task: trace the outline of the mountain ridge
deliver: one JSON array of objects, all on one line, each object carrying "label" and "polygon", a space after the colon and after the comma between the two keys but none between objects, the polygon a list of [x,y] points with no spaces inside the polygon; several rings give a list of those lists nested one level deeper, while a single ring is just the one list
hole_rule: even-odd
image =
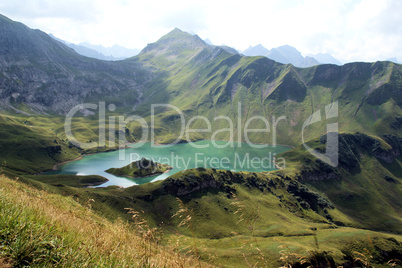
[{"label": "mountain ridge", "polygon": [[[134,105],[139,81],[143,78],[137,75],[147,72],[143,67],[140,71],[134,62],[124,62],[118,63],[101,61],[81,56],[72,49],[38,30],[33,30],[20,23],[10,23],[10,19],[0,18],[0,30],[3,36],[0,42],[1,46],[0,51],[1,71],[3,75],[0,78],[3,88],[0,94],[2,106],[25,112],[19,108],[27,109],[27,113],[65,113],[77,104],[81,104],[84,99],[94,99],[96,95],[100,97],[107,91],[111,98],[114,92],[119,92],[123,89],[131,91],[131,98],[126,99]],[[134,77],[131,70],[138,70],[138,74]]]},{"label": "mountain ridge", "polygon": [[[341,118],[343,131],[368,131],[372,134],[380,133],[377,125],[381,122],[391,122],[394,114],[400,114],[400,94],[401,72],[400,66],[389,62],[365,63],[350,63],[342,66],[328,65],[320,65],[309,68],[297,68],[293,66],[280,64],[266,58],[256,57],[243,57],[237,54],[230,54],[223,48],[209,45],[197,36],[175,29],[154,43],[148,45],[138,56],[119,62],[103,62],[82,57],[69,48],[55,41],[42,32],[31,30],[21,24],[14,25],[19,25],[16,30],[9,32],[2,41],[13,45],[19,52],[7,51],[7,44],[3,43],[2,57],[14,60],[3,65],[1,81],[3,88],[0,96],[4,109],[15,109],[23,113],[66,113],[77,104],[102,100],[114,103],[122,111],[131,113],[135,111],[138,115],[147,115],[151,104],[156,102],[172,104],[187,112],[188,117],[205,113],[212,123],[215,113],[227,114],[236,121],[235,111],[239,109],[237,102],[241,101],[244,108],[251,109],[248,114],[244,114],[246,121],[252,114],[261,115],[286,116],[292,122],[286,126],[281,125],[277,130],[281,133],[294,133],[290,135],[279,135],[282,143],[295,144],[300,137],[301,125],[302,118],[308,118],[314,110],[319,109],[319,102],[340,100],[340,107],[347,118],[354,118],[359,121],[354,125]],[[3,19],[2,26],[12,30],[14,23]],[[167,126],[162,133],[174,135],[174,129]],[[274,108],[280,102],[285,108]],[[390,127],[386,127],[389,133],[396,132]],[[311,110],[304,109],[305,104],[311,106]],[[213,107],[215,112],[211,113],[207,107]],[[23,85],[18,81],[31,81]],[[30,57],[20,57],[30,52]],[[265,142],[259,136],[257,142]],[[11,66],[16,69],[7,69],[6,65]],[[212,128],[219,127],[217,122]],[[257,126],[257,121],[251,124]]]},{"label": "mountain ridge", "polygon": [[332,64],[341,65],[341,63],[337,60],[327,53],[325,54],[321,53],[315,54],[310,54],[305,57],[303,57],[299,51],[295,48],[288,45],[284,45],[270,50],[264,47],[260,44],[250,47],[243,51],[243,54],[247,56],[263,56],[284,64],[293,64],[294,66],[303,68],[321,64]]},{"label": "mountain ridge", "polygon": [[[12,108],[30,113],[66,113],[77,104],[102,100],[113,103],[122,111],[139,115],[149,114],[151,104],[156,102],[172,104],[186,112],[186,118],[204,113],[212,123],[215,113],[228,115],[235,120],[239,101],[244,108],[250,109],[247,114],[242,115],[245,120],[254,115],[286,116],[292,123],[278,126],[281,142],[293,145],[300,139],[301,127],[301,120],[309,117],[313,111],[318,110],[322,101],[329,102],[339,100],[339,106],[346,117],[340,121],[344,131],[368,131],[372,134],[379,133],[375,121],[392,121],[392,116],[400,113],[400,87],[401,75],[400,66],[389,62],[365,63],[350,63],[342,66],[330,65],[319,65],[308,68],[297,68],[291,65],[284,65],[263,57],[246,57],[228,52],[223,48],[209,45],[196,35],[192,35],[176,29],[144,48],[139,55],[120,62],[106,62],[90,59],[79,55],[72,50],[43,33],[23,27],[25,42],[20,41],[22,35],[17,30],[3,38],[3,42],[16,43],[15,49],[21,47],[22,52],[14,53],[3,49],[2,55],[14,61],[7,64],[15,66],[14,70],[8,69],[3,65],[1,81],[3,88],[0,96],[4,107]],[[165,124],[163,135],[174,135],[174,129]],[[345,118],[354,118],[359,121],[353,126]],[[2,26],[12,27],[12,23],[2,21]],[[161,114],[161,125],[169,119]],[[30,50],[30,58],[20,58]],[[24,60],[24,69],[20,65],[19,60]],[[387,130],[390,134],[396,132],[389,127]],[[32,82],[22,85],[19,80]],[[214,122],[213,129],[218,127],[220,123]],[[259,122],[252,122],[252,126],[257,127]],[[256,136],[258,142],[267,142]],[[305,110],[304,106],[311,106],[311,110]],[[214,114],[209,110],[213,106]],[[227,139],[222,132],[222,139]],[[29,49],[36,46],[33,52]]]}]

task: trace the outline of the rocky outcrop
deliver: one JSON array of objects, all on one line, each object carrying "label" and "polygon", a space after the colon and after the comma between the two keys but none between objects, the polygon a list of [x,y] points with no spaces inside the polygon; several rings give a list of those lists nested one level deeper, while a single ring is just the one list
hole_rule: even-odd
[{"label": "rocky outcrop", "polygon": [[213,171],[207,170],[203,168],[197,168],[199,169],[188,170],[183,173],[178,175],[174,175],[165,180],[163,184],[163,191],[172,195],[177,196],[186,196],[186,195],[198,193],[205,190],[212,191],[223,191],[229,193],[235,190],[230,186],[235,182],[243,181],[244,179],[237,173],[233,173],[229,171]]}]

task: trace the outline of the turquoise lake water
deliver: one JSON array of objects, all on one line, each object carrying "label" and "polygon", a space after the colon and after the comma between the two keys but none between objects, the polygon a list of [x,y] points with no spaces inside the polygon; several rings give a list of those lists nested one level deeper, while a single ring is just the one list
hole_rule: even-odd
[{"label": "turquoise lake water", "polygon": [[[162,180],[176,173],[187,169],[199,167],[222,169],[238,171],[250,171],[257,172],[274,170],[276,169],[272,162],[276,154],[288,151],[291,147],[279,146],[274,147],[270,145],[266,148],[255,148],[247,143],[243,143],[220,141],[212,141],[204,140],[191,143],[183,143],[170,146],[159,145],[155,146],[150,143],[132,144],[126,149],[115,151],[83,156],[82,159],[59,166],[59,170],[55,171],[47,172],[47,174],[99,175],[109,179],[109,181],[99,186],[102,187],[116,185],[126,187],[158,180]],[[119,168],[129,164],[142,158],[152,159],[157,162],[170,165],[174,168],[168,172],[158,176],[132,179],[132,178],[119,177],[105,172],[108,168]],[[200,147],[206,148],[195,148],[195,146]]]}]

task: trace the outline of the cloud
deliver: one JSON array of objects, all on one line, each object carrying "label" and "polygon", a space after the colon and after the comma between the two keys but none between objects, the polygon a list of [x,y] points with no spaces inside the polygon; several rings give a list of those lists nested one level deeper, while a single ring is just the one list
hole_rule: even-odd
[{"label": "cloud", "polygon": [[206,15],[204,10],[202,6],[198,5],[193,5],[195,6],[190,6],[169,11],[170,12],[163,12],[160,17],[159,17],[152,23],[154,27],[165,28],[174,28],[176,27],[182,30],[197,33],[203,31],[207,29],[207,24],[205,19]]},{"label": "cloud", "polygon": [[22,17],[26,19],[32,19],[30,20],[49,18],[58,18],[56,19],[64,18],[76,21],[82,21],[86,22],[95,20],[98,12],[97,5],[95,0],[89,1],[72,0],[68,1],[37,0],[2,0],[0,4],[0,8],[2,11],[15,17]]}]

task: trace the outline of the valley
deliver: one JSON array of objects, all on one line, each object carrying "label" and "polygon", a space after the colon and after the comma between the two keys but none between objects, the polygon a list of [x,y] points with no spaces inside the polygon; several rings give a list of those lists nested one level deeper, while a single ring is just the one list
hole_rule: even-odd
[{"label": "valley", "polygon": [[[340,66],[327,64],[304,68],[279,63],[264,57],[250,57],[232,53],[226,47],[209,45],[199,37],[176,28],[153,43],[149,44],[136,56],[125,60],[109,62],[85,57],[39,30],[34,30],[0,15],[0,212],[0,261],[16,265],[51,266],[57,264],[99,266],[176,266],[273,267],[308,264],[314,267],[372,267],[385,267],[402,260],[402,108],[402,65],[381,61],[370,63],[356,62]],[[174,168],[156,177],[124,178],[106,173],[108,168],[121,168],[144,157]],[[78,233],[87,233],[88,247],[83,251],[84,242],[72,239]],[[78,229],[68,215],[93,229]],[[19,246],[17,237],[33,247]],[[57,171],[51,171],[55,165],[68,161]],[[102,232],[107,234],[107,240],[100,239]],[[18,217],[17,211],[22,211],[24,217]]]}]

